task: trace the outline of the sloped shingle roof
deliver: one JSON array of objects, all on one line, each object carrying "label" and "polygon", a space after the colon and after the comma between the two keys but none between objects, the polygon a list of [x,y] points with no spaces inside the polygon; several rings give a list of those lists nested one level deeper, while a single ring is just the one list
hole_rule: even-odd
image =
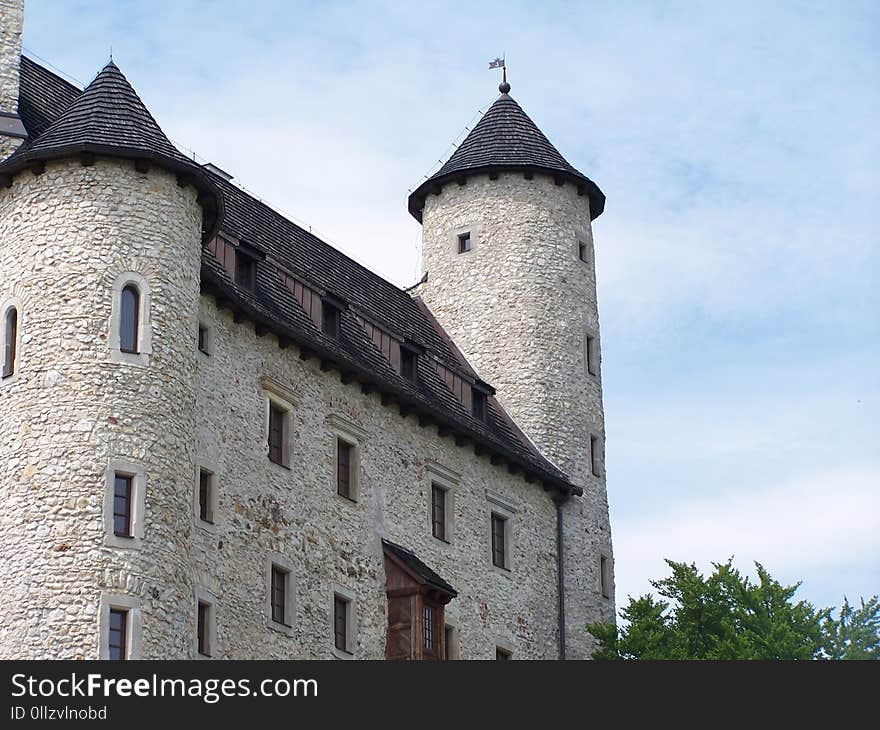
[{"label": "sloped shingle roof", "polygon": [[409,197],[409,211],[421,223],[421,212],[427,195],[438,190],[447,182],[471,175],[504,170],[539,171],[550,174],[574,184],[589,197],[591,218],[595,219],[604,209],[605,196],[595,183],[569,164],[513,98],[506,93],[502,93],[441,168],[423,183]]},{"label": "sloped shingle roof", "polygon": [[381,540],[386,549],[404,564],[407,568],[426,582],[431,585],[454,597],[458,595],[457,591],[446,581],[420,559],[412,552],[401,546],[386,539]]},{"label": "sloped shingle roof", "polygon": [[[565,491],[580,492],[561,471],[544,458],[516,426],[494,398],[490,398],[486,423],[474,418],[443,382],[433,365],[433,358],[472,379],[474,374],[421,301],[357,263],[220,176],[196,166],[174,148],[117,67],[109,63],[83,93],[34,62],[23,58],[20,107],[31,142],[0,166],[0,174],[13,163],[58,154],[58,150],[83,150],[134,157],[143,152],[146,158],[185,166],[179,169],[193,173],[193,168],[218,196],[223,213],[222,230],[271,257],[320,292],[340,298],[352,308],[343,312],[340,338],[327,338],[307,315],[269,260],[257,265],[257,286],[254,291],[237,286],[216,258],[205,249],[202,259],[202,286],[267,330],[298,343],[303,350],[335,364],[341,372],[392,396],[401,408],[415,412],[493,453],[497,452],[532,476]],[[372,342],[355,316],[359,313],[425,350],[429,356],[419,358],[419,377],[415,383],[402,377]]]}]

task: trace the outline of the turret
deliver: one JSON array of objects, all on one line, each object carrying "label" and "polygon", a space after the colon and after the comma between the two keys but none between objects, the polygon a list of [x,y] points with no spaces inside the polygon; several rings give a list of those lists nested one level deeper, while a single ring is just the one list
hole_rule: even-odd
[{"label": "turret", "polygon": [[27,135],[18,110],[20,71],[24,9],[24,0],[0,0],[0,161],[12,154],[20,145]]},{"label": "turret", "polygon": [[589,621],[613,619],[612,555],[604,470],[604,427],[592,221],[604,211],[605,197],[596,184],[568,163],[511,96],[505,78],[500,95],[441,169],[417,188],[409,198],[409,210],[422,224],[422,262],[425,278],[420,295],[481,377],[496,387],[498,399],[530,439],[585,492],[563,504],[566,598],[567,656],[589,657],[590,640],[584,628]]},{"label": "turret", "polygon": [[218,219],[218,197],[207,177],[169,142],[119,69],[111,61],[61,115],[0,167],[0,326],[15,311],[16,328],[0,327],[4,347],[14,340],[12,366],[0,381],[0,594],[0,654],[8,658],[99,658],[122,652],[127,658],[191,655],[192,628],[183,618],[193,614],[193,584],[187,568],[195,471],[195,408],[197,325],[201,246]]}]

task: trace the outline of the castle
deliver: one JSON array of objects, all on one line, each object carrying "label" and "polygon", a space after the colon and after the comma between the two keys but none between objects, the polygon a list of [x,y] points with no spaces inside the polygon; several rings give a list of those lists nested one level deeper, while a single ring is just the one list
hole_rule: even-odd
[{"label": "castle", "polygon": [[614,619],[613,567],[605,481],[600,349],[591,222],[605,207],[601,190],[567,162],[502,86],[497,99],[441,169],[409,195],[409,211],[422,225],[424,279],[408,292],[390,284],[241,190],[217,167],[196,164],[171,144],[122,73],[111,61],[83,91],[22,54],[23,0],[0,0],[0,536],[0,658],[534,659],[589,658],[592,645],[587,622]]}]

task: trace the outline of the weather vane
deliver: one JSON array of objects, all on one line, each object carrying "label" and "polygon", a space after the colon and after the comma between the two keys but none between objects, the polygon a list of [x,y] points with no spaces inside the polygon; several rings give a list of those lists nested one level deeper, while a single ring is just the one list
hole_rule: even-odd
[{"label": "weather vane", "polygon": [[510,90],[510,86],[507,82],[506,75],[506,61],[504,55],[501,57],[497,57],[489,63],[489,69],[502,68],[502,82],[499,86],[499,91],[503,94],[507,94]]}]

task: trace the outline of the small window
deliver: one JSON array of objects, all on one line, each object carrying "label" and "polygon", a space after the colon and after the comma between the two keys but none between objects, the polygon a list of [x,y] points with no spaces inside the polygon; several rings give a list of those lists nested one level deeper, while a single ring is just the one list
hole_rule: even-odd
[{"label": "small window", "polygon": [[579,240],[578,243],[578,256],[581,262],[588,262],[589,258],[589,248],[587,243]]},{"label": "small window", "polygon": [[198,654],[207,657],[211,657],[212,653],[213,613],[213,607],[210,603],[199,600],[197,606],[197,648]]},{"label": "small window", "polygon": [[459,653],[457,630],[452,626],[448,624],[444,626],[444,660],[456,660],[460,658]]},{"label": "small window", "polygon": [[135,285],[130,283],[122,289],[121,295],[120,318],[119,322],[120,330],[120,350],[125,353],[135,354],[139,352],[138,346],[140,305],[140,293]]},{"label": "small window", "polygon": [[127,646],[128,610],[116,608],[110,608],[109,612],[108,631],[108,659],[113,660],[125,660],[127,657]]},{"label": "small window", "polygon": [[341,314],[339,308],[325,300],[322,304],[322,331],[329,337],[338,339],[340,334],[340,326]]},{"label": "small window", "polygon": [[354,481],[353,477],[354,467],[354,455],[355,447],[351,444],[337,437],[337,493],[341,496],[354,501]]},{"label": "small window", "polygon": [[270,399],[269,406],[268,437],[268,452],[270,460],[275,463],[283,466],[287,466],[287,462],[286,445],[289,415],[287,411]]},{"label": "small window", "polygon": [[337,650],[347,653],[351,653],[349,646],[349,615],[350,601],[338,594],[334,594],[333,609],[334,645]]},{"label": "small window", "polygon": [[596,338],[587,334],[585,342],[585,359],[587,371],[590,375],[596,375],[598,368],[598,354]]},{"label": "small window", "polygon": [[493,513],[491,517],[492,562],[495,566],[506,569],[508,568],[507,542],[506,537],[507,519],[499,515]]},{"label": "small window", "polygon": [[594,435],[590,435],[590,458],[592,474],[597,477],[600,476],[600,468],[599,463],[600,459],[599,448],[599,438]]},{"label": "small window", "polygon": [[459,254],[468,252],[472,250],[472,245],[471,236],[470,232],[465,232],[457,235],[458,249]]},{"label": "small window", "polygon": [[605,556],[601,554],[600,559],[600,587],[603,598],[611,598],[611,586],[610,563],[609,559]]},{"label": "small window", "polygon": [[426,604],[423,607],[423,627],[424,649],[427,654],[434,654],[436,651],[435,614],[435,610],[433,606]]},{"label": "small window", "polygon": [[483,422],[487,421],[487,395],[482,391],[476,388],[472,388],[472,414],[474,418]]},{"label": "small window", "polygon": [[401,375],[408,380],[413,381],[417,380],[418,362],[418,354],[414,351],[401,346]]},{"label": "small window", "polygon": [[113,521],[114,536],[132,538],[132,488],[133,476],[116,473],[114,480]]},{"label": "small window", "polygon": [[432,497],[431,501],[432,511],[432,532],[433,536],[443,541],[447,541],[447,522],[446,518],[447,502],[447,490],[441,487],[436,484],[432,484]]},{"label": "small window", "polygon": [[496,660],[510,660],[512,655],[510,651],[501,647],[496,646]]},{"label": "small window", "polygon": [[199,469],[199,519],[206,523],[213,524],[214,520],[213,508],[215,501],[215,495],[214,474],[204,469]]},{"label": "small window", "polygon": [[271,618],[273,622],[289,628],[291,618],[287,614],[289,584],[290,572],[272,563],[271,570],[270,601],[271,603]]},{"label": "small window", "polygon": [[235,283],[244,288],[251,290],[255,289],[256,283],[256,261],[250,256],[240,250],[235,250]]},{"label": "small window", "polygon": [[5,318],[4,329],[4,355],[2,373],[2,378],[6,378],[12,376],[15,372],[17,339],[18,333],[18,313],[16,307],[10,307],[7,311]]},{"label": "small window", "polygon": [[210,332],[208,327],[200,323],[198,327],[198,350],[206,355],[210,355],[211,353]]}]

